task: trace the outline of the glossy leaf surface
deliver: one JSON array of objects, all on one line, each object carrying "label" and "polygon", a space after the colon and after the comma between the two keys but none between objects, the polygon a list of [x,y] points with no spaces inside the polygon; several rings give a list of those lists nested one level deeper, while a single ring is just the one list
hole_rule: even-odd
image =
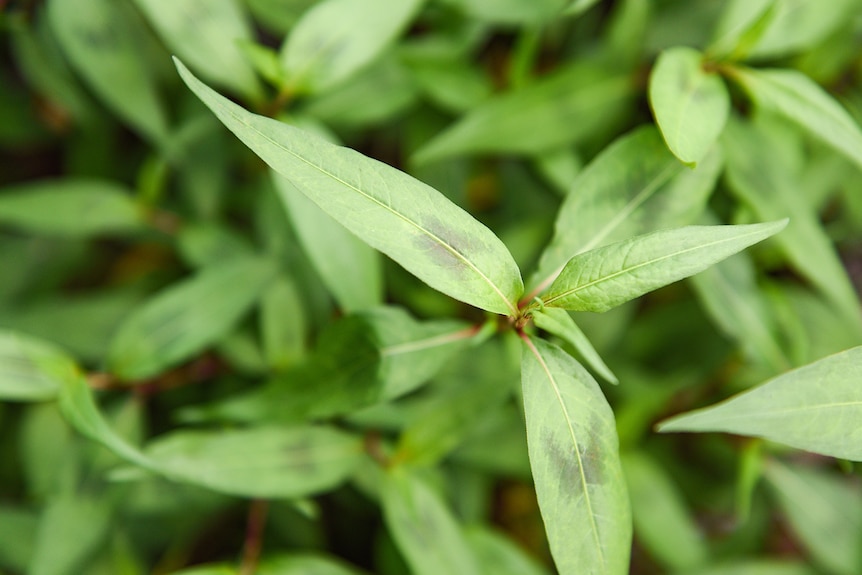
[{"label": "glossy leaf surface", "polygon": [[226,334],[252,305],[275,274],[274,266],[269,260],[253,258],[231,260],[223,265],[205,269],[193,278],[164,290],[135,311],[122,325],[112,343],[108,358],[108,367],[124,380],[140,380],[157,374],[161,371],[178,363],[213,343]]},{"label": "glossy leaf surface", "polygon": [[683,162],[693,164],[701,160],[716,141],[726,121],[730,107],[730,98],[723,81],[717,74],[705,71],[701,52],[688,48],[678,47],[669,49],[660,55],[651,73],[649,84],[649,100],[658,125],[670,150]]},{"label": "glossy leaf surface", "polygon": [[862,460],[862,443],[857,440],[862,434],[855,422],[862,414],[862,395],[857,384],[862,368],[862,347],[857,347],[827,357],[779,376],[755,388],[713,406],[674,417],[660,424],[659,430],[663,432],[685,431],[690,432],[716,431],[761,437],[809,451],[852,460]]},{"label": "glossy leaf surface", "polygon": [[571,259],[542,299],[545,305],[578,311],[603,312],[644,294],[699,272],[729,256],[780,231],[786,225],[785,221],[737,226],[693,226],[643,235],[584,253]]},{"label": "glossy leaf surface", "polygon": [[250,113],[207,88],[178,63],[178,69],[189,86],[236,135],[272,167],[331,216],[370,245],[386,254],[432,287],[454,298],[487,310],[506,315],[516,313],[515,303],[523,291],[519,270],[508,250],[492,232],[435,190],[402,172],[348,149],[329,144],[311,135],[277,121]]},{"label": "glossy leaf surface", "polygon": [[631,519],[627,491],[618,453],[618,441],[612,412],[596,382],[581,365],[559,348],[540,340],[526,339],[522,356],[522,383],[530,462],[538,500],[554,560],[560,575],[622,575],[628,572],[631,537]]}]

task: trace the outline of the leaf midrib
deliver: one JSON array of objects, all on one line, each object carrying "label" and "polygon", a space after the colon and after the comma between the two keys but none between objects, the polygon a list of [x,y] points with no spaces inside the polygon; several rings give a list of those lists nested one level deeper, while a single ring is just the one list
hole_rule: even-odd
[{"label": "leaf midrib", "polygon": [[630,273],[641,268],[655,264],[670,258],[679,256],[702,249],[710,248],[710,247],[761,234],[763,230],[756,230],[749,233],[721,239],[710,243],[702,244],[672,253],[631,266],[601,277],[584,284],[552,296],[547,299],[543,300],[545,305],[550,305],[554,302],[562,298],[568,297],[578,292],[608,281],[614,280],[622,275]]},{"label": "leaf midrib", "polygon": [[355,186],[284,146],[261,131],[246,121],[232,110],[217,102],[220,108],[227,113],[235,120],[247,127],[275,146],[293,157],[348,188],[356,192],[368,200],[408,223],[443,247],[475,273],[486,283],[487,283],[506,305],[512,315],[517,315],[517,308],[508,299],[496,284],[492,281],[472,262],[452,246],[436,235],[423,227],[418,223]]}]

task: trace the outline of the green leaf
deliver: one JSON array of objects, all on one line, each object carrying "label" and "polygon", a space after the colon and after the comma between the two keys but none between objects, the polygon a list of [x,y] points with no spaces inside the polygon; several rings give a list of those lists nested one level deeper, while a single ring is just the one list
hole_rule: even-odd
[{"label": "green leaf", "polygon": [[529,24],[539,24],[550,21],[559,14],[568,0],[536,0],[529,2],[523,2],[519,0],[448,0],[459,9],[471,17],[479,20],[497,24],[516,24],[520,25]]},{"label": "green leaf", "polygon": [[34,575],[63,575],[85,572],[83,562],[103,545],[111,526],[111,511],[104,499],[97,499],[80,494],[67,494],[55,498],[49,501],[40,518],[36,543],[27,573]]},{"label": "green leaf", "polygon": [[819,573],[805,563],[787,560],[756,559],[745,561],[734,561],[721,565],[685,572],[684,575],[815,575]]},{"label": "green leaf", "polygon": [[326,0],[317,4],[305,13],[290,33],[281,53],[282,63],[291,81],[302,90],[313,92],[326,91],[357,72],[381,55],[406,28],[419,10],[424,0]]},{"label": "green leaf", "polygon": [[645,453],[624,453],[622,461],[631,500],[634,529],[640,543],[650,554],[675,573],[688,571],[707,562],[708,550],[705,539],[687,508],[679,489],[665,471]]},{"label": "green leaf", "polygon": [[847,575],[857,575],[862,567],[862,547],[858,544],[862,536],[862,492],[857,484],[844,477],[798,466],[789,467],[772,460],[766,468],[766,476],[776,495],[778,504],[801,542],[815,561],[832,573]]},{"label": "green leaf", "polygon": [[826,143],[855,163],[858,167],[862,167],[862,133],[858,125],[844,108],[815,82],[800,72],[786,69],[757,70],[739,67],[733,69],[730,77],[739,82],[761,107],[778,113]]},{"label": "green leaf", "polygon": [[348,566],[348,565],[329,556],[309,553],[292,553],[263,559],[254,575],[358,575],[363,572]]},{"label": "green leaf", "polygon": [[612,412],[596,382],[583,367],[561,349],[543,341],[526,338],[522,358],[522,384],[530,461],[539,504],[555,563],[560,575],[621,575],[628,573],[631,538],[631,519],[627,491],[618,453],[618,441]]},{"label": "green leaf", "polygon": [[686,170],[668,150],[657,130],[651,126],[638,129],[618,139],[597,156],[576,178],[558,213],[553,239],[543,252],[537,269],[528,283],[533,296],[547,288],[569,259],[583,252],[642,233],[691,223],[700,213],[719,173],[721,162],[720,155],[711,152],[695,170]]},{"label": "green leaf", "polygon": [[90,179],[67,178],[59,180],[46,180],[7,187],[0,190],[0,224],[5,224],[30,233],[78,237],[135,231],[142,229],[144,223],[143,212],[135,203],[127,190],[122,186],[109,181]]},{"label": "green leaf", "polygon": [[139,41],[144,31],[138,22],[131,18],[135,15],[113,0],[83,0],[72,2],[65,0],[51,0],[48,4],[48,17],[59,43],[72,65],[97,95],[121,118],[145,136],[158,143],[166,140],[168,128],[165,112],[156,90],[155,79],[141,53]]},{"label": "green leaf", "polygon": [[860,6],[856,0],[834,0],[825,4],[816,0],[775,0],[774,13],[768,24],[751,51],[751,56],[761,59],[774,59],[791,53],[811,49],[857,14]]},{"label": "green leaf", "polygon": [[464,116],[417,151],[413,159],[418,163],[426,163],[456,156],[471,154],[506,153],[536,154],[568,144],[579,143],[609,131],[627,115],[632,93],[632,83],[629,76],[590,62],[578,62],[554,72],[520,89],[510,91],[491,98]]},{"label": "green leaf", "polygon": [[771,22],[775,13],[774,6],[777,0],[731,0],[726,2],[713,35],[713,39],[706,51],[711,57],[720,58],[738,59],[746,57],[751,49],[755,45]]},{"label": "green leaf", "polygon": [[699,298],[712,319],[720,329],[738,342],[747,356],[775,373],[791,368],[792,363],[776,336],[776,323],[756,282],[754,263],[748,254],[740,253],[719,262],[691,278],[692,283]]},{"label": "green leaf", "polygon": [[341,308],[348,313],[370,308],[382,303],[382,272],[379,254],[337,222],[307,197],[288,179],[273,172],[273,181],[302,246],[311,263]]},{"label": "green leaf", "polygon": [[786,226],[787,220],[738,226],[692,226],[642,235],[584,253],[571,259],[543,298],[544,305],[579,311],[603,312],[644,294],[699,272],[719,261],[775,234]]},{"label": "green leaf", "polygon": [[333,489],[353,472],[362,459],[363,455],[361,439],[330,427],[296,427],[292,428],[268,426],[220,431],[177,431],[158,438],[144,448],[144,452],[158,472],[170,479],[206,487],[219,492],[252,498],[298,498]]},{"label": "green leaf", "polygon": [[682,162],[695,164],[703,158],[716,141],[726,122],[730,108],[730,98],[723,80],[716,74],[704,69],[703,54],[688,47],[676,47],[665,51],[660,55],[651,73],[649,83],[649,99],[656,121],[669,148]]},{"label": "green leaf", "polygon": [[348,149],[332,145],[286,124],[250,113],[217,94],[198,81],[178,60],[178,70],[188,85],[233,132],[265,161],[331,216],[371,246],[383,252],[432,287],[458,300],[501,314],[517,314],[516,302],[523,290],[520,273],[511,255],[499,239],[488,229],[432,188],[393,168]]},{"label": "green leaf", "polygon": [[263,351],[269,366],[276,369],[283,369],[295,363],[305,352],[305,341],[308,321],[302,300],[294,283],[290,278],[283,274],[276,279],[266,290],[261,298],[260,327]]},{"label": "green leaf", "polygon": [[516,543],[504,535],[490,528],[479,525],[472,525],[465,530],[465,537],[469,546],[479,562],[480,572],[484,575],[548,575],[548,571],[538,563],[536,559],[530,556]]},{"label": "green leaf", "polygon": [[54,399],[63,384],[80,376],[80,371],[74,360],[52,343],[22,334],[0,329],[0,398],[5,401],[37,401]]},{"label": "green leaf", "polygon": [[445,573],[464,575],[477,575],[481,573],[474,557],[455,518],[440,497],[419,479],[401,467],[395,467],[387,473],[381,486],[381,498],[384,519],[389,532],[415,575],[439,575]]},{"label": "green leaf", "polygon": [[28,562],[32,560],[39,521],[34,511],[5,506],[0,506],[0,565],[21,573],[26,573]]},{"label": "green leaf", "polygon": [[782,144],[792,137],[783,130],[784,125],[765,122],[766,118],[758,118],[753,121],[731,120],[722,137],[727,160],[727,179],[730,189],[753,209],[758,218],[768,220],[789,217],[791,222],[786,231],[775,240],[793,266],[843,311],[846,321],[862,333],[862,317],[859,312],[859,299],[831,240],[822,227],[819,216],[804,198],[793,170],[798,165],[796,157],[778,153]]},{"label": "green leaf", "polygon": [[198,566],[188,569],[181,569],[183,570],[173,572],[172,575],[239,575],[235,568],[225,565],[208,565],[206,566]]},{"label": "green leaf", "polygon": [[858,433],[855,421],[862,416],[862,391],[857,384],[862,364],[862,347],[855,347],[778,376],[755,388],[712,406],[674,417],[660,424],[659,432],[685,431],[690,432],[716,431],[761,437],[813,452],[853,460],[862,460],[862,444],[854,439]]},{"label": "green leaf", "polygon": [[584,333],[579,328],[569,313],[564,310],[552,308],[547,308],[534,311],[532,317],[536,326],[562,339],[571,345],[584,359],[594,371],[613,384],[618,384],[619,380],[609,369]]},{"label": "green leaf", "polygon": [[271,261],[258,258],[233,259],[218,267],[207,268],[193,278],[174,285],[162,291],[135,311],[122,325],[112,343],[107,360],[108,368],[116,375],[125,380],[141,380],[156,375],[216,342],[232,328],[252,305],[276,273]]},{"label": "green leaf", "polygon": [[175,0],[168,2],[161,0],[134,0],[170,49],[186,60],[202,75],[212,82],[238,91],[248,97],[256,97],[262,93],[257,79],[238,47],[238,41],[252,39],[251,26],[236,0]]}]

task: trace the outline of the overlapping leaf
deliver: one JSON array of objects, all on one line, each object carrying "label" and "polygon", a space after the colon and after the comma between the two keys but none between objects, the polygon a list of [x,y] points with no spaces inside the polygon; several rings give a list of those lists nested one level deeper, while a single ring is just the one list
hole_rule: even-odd
[{"label": "overlapping leaf", "polygon": [[393,168],[348,149],[329,144],[311,135],[277,121],[250,113],[217,94],[198,81],[179,61],[178,70],[189,86],[234,133],[266,162],[330,215],[370,245],[386,254],[432,287],[456,299],[501,314],[516,314],[515,304],[523,289],[519,270],[508,250],[492,232],[430,187]]},{"label": "overlapping leaf", "polygon": [[22,334],[0,329],[0,398],[7,401],[36,401],[53,399],[65,383],[80,377],[80,371],[74,360],[65,352],[49,342]]}]

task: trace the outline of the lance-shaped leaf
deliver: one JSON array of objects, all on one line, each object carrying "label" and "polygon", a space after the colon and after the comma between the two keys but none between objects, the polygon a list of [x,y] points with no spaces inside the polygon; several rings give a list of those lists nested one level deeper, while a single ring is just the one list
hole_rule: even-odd
[{"label": "lance-shaped leaf", "polygon": [[578,175],[558,212],[553,239],[542,254],[538,267],[528,283],[534,295],[546,289],[569,259],[580,253],[642,233],[689,224],[699,215],[713,187],[721,166],[721,156],[712,151],[695,170],[687,170],[669,151],[655,127],[650,126],[638,129],[619,138],[598,156]]},{"label": "lance-shaped leaf", "polygon": [[27,573],[35,575],[63,575],[85,572],[85,564],[90,555],[103,547],[111,526],[111,510],[107,499],[71,493],[53,497],[48,503],[40,519],[35,546]]},{"label": "lance-shaped leaf", "polygon": [[121,185],[108,181],[68,178],[61,180],[34,182],[0,190],[0,222],[28,232],[43,234],[80,237],[115,232],[125,232],[139,230],[143,224],[143,211],[139,209],[128,192]]},{"label": "lance-shaped leaf", "polygon": [[731,255],[780,231],[786,225],[787,220],[739,226],[692,226],[647,234],[587,252],[571,259],[543,298],[544,305],[578,311],[603,312],[644,294],[699,272]]},{"label": "lance-shaped leaf", "polygon": [[282,50],[281,57],[283,65],[290,77],[300,88],[316,92],[326,90],[346,79],[371,62],[385,50],[407,26],[425,0],[324,0],[306,12],[291,32]]},{"label": "lance-shaped leaf", "polygon": [[631,517],[626,486],[619,459],[618,442],[613,414],[596,382],[580,364],[558,347],[543,341],[526,338],[522,358],[522,382],[530,462],[539,504],[553,557],[560,575],[621,575],[628,573],[631,538]]},{"label": "lance-shaped leaf", "polygon": [[706,71],[703,64],[703,55],[696,50],[685,47],[676,47],[665,51],[660,55],[652,71],[649,82],[649,100],[657,123],[670,150],[683,162],[693,164],[701,160],[716,141],[726,122],[730,108],[730,98],[724,82],[717,74]]},{"label": "lance-shaped leaf", "polygon": [[191,63],[193,67],[208,79],[221,85],[238,91],[249,97],[260,96],[260,85],[251,67],[243,56],[238,41],[252,39],[251,25],[236,0],[134,0],[170,49]]},{"label": "lance-shaped leaf", "polygon": [[440,497],[420,480],[401,467],[396,467],[386,474],[381,489],[383,515],[388,529],[411,569],[415,575],[439,575],[445,573],[464,575],[479,575],[481,572],[455,518]]},{"label": "lance-shaped leaf", "polygon": [[321,553],[297,552],[286,554],[266,557],[257,568],[256,575],[362,575],[366,573],[348,565],[330,555],[325,555]]},{"label": "lance-shaped leaf", "polygon": [[107,360],[109,369],[124,380],[138,380],[152,376],[203,349],[225,335],[251,306],[277,272],[271,261],[260,258],[237,258],[222,265],[207,268],[191,279],[166,289],[133,313],[120,328],[112,344]]},{"label": "lance-shaped leaf", "polygon": [[852,477],[832,474],[812,468],[784,466],[776,461],[770,461],[765,470],[765,475],[776,496],[778,505],[801,543],[815,561],[830,573],[845,575],[857,575],[862,567],[862,547],[858,544],[862,536],[862,491]]},{"label": "lance-shaped leaf", "polygon": [[74,360],[56,346],[47,341],[10,331],[0,330],[0,400],[33,401],[48,400],[54,398],[63,384],[80,376],[80,372]]},{"label": "lance-shaped leaf", "polygon": [[298,498],[328,490],[346,480],[363,458],[362,439],[332,428],[320,426],[290,427],[265,426],[248,429],[237,429],[222,431],[177,431],[157,439],[145,447],[144,452],[159,472],[170,479],[203,486],[219,492],[248,497],[267,498]]},{"label": "lance-shaped leaf", "polygon": [[275,170],[289,179],[301,191],[331,216],[371,246],[383,252],[432,287],[454,298],[487,310],[506,315],[517,313],[516,302],[523,290],[520,272],[512,256],[496,235],[434,189],[398,170],[349,149],[330,144],[314,136],[275,120],[253,114],[234,104],[205,86],[177,60],[178,70],[188,85],[228,128]]},{"label": "lance-shaped leaf", "polygon": [[862,369],[862,346],[840,352],[772,379],[762,385],[713,406],[677,416],[660,424],[659,430],[663,432],[685,431],[690,432],[716,431],[761,437],[809,451],[852,460],[862,460],[862,428],[857,424],[862,414],[862,390],[858,384]]},{"label": "lance-shaped leaf", "polygon": [[135,19],[136,13],[126,10],[122,4],[108,0],[82,0],[75,2],[52,0],[48,5],[48,17],[53,30],[64,52],[73,66],[105,104],[144,135],[159,143],[166,138],[168,129],[164,109],[156,91],[154,74],[152,74],[137,42],[146,32]]},{"label": "lance-shaped leaf", "polygon": [[804,74],[794,70],[777,69],[771,70],[757,70],[739,67],[734,69],[730,77],[739,82],[752,96],[760,106],[781,114],[853,161],[857,166],[862,167],[862,130],[845,109],[816,83]]},{"label": "lance-shaped leaf", "polygon": [[478,559],[482,575],[548,575],[548,570],[521,548],[519,544],[503,534],[485,526],[476,524],[465,530],[465,536],[468,544]]},{"label": "lance-shaped leaf", "polygon": [[425,163],[459,155],[481,153],[540,153],[564,145],[583,141],[613,128],[620,119],[624,119],[629,106],[633,86],[630,76],[588,62],[574,64],[551,74],[523,88],[511,91],[486,101],[433,139],[415,153],[415,161]]},{"label": "lance-shaped leaf", "polygon": [[586,336],[577,325],[569,313],[564,310],[556,308],[547,308],[533,312],[533,320],[536,326],[555,335],[574,347],[593,370],[611,383],[618,384],[618,379],[607,366]]}]

